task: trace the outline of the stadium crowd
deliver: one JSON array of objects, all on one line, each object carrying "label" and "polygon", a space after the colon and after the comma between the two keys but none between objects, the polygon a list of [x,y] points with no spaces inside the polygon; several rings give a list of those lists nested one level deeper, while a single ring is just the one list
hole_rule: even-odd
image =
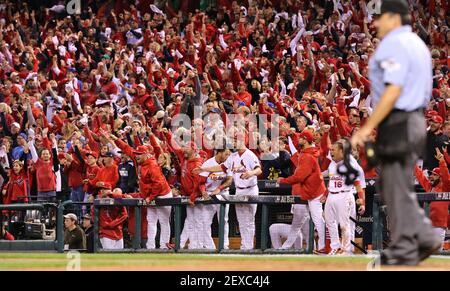
[{"label": "stadium crowd", "polygon": [[[290,160],[306,141],[317,149],[316,159],[322,171],[326,171],[332,159],[329,154],[332,144],[353,134],[372,112],[368,63],[380,40],[376,36],[376,15],[372,14],[365,1],[325,0],[312,1],[292,0],[215,1],[204,10],[199,10],[199,1],[185,1],[180,8],[170,1],[82,1],[80,13],[68,14],[64,1],[42,1],[47,5],[16,1],[0,1],[0,169],[2,178],[0,203],[26,203],[36,199],[40,201],[91,201],[95,197],[143,197],[149,202],[157,197],[189,196],[191,203],[205,195],[204,180],[193,170],[212,157],[223,162],[230,153],[221,149],[240,137],[261,161],[260,170],[251,174],[259,179],[287,178],[305,165]],[[433,88],[426,114],[428,125],[427,151],[423,156],[423,165],[416,172],[422,182],[427,179],[421,170],[429,170],[432,182],[440,179],[438,168],[447,168],[450,159],[446,147],[450,134],[449,108],[450,104],[450,23],[448,2],[441,0],[411,0],[411,26],[428,45],[433,58]],[[123,207],[100,213],[100,237],[110,239],[101,243],[114,249],[123,235],[122,224],[128,217],[130,234],[133,235],[133,213]],[[162,248],[170,246],[170,207],[144,213],[143,238],[156,236],[156,221],[160,223]],[[377,178],[377,168],[368,168],[364,148],[354,150],[354,156],[363,169],[366,178]],[[448,203],[441,201],[437,222],[437,227],[447,229]],[[183,114],[193,122],[177,125],[175,120]],[[230,116],[242,118],[244,123],[230,124]],[[267,120],[259,124],[253,116],[267,116]],[[279,128],[279,135],[271,136],[270,129]],[[182,135],[189,137],[187,142],[179,142]],[[146,247],[154,248],[156,244],[149,242]],[[218,193],[229,185],[222,184]],[[79,210],[78,217],[86,214]]]}]

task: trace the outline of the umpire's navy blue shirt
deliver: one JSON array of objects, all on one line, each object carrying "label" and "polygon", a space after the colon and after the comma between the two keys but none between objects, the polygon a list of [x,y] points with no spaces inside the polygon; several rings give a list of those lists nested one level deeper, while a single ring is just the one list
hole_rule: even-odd
[{"label": "umpire's navy blue shirt", "polygon": [[432,66],[431,55],[428,48],[418,35],[412,32],[412,28],[408,25],[404,25],[392,31],[385,35],[369,62],[369,77],[371,81],[371,93],[375,104],[379,102],[380,98],[384,91],[386,84],[396,85],[402,87],[401,93],[395,104],[395,108],[406,111],[413,111],[422,108],[426,108],[430,99],[432,91]]}]

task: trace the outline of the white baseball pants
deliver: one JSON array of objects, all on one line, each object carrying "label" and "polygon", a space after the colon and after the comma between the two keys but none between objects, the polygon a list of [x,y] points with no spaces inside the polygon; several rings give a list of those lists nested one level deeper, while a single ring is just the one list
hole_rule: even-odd
[{"label": "white baseball pants", "polygon": [[188,239],[189,243],[188,249],[197,249],[202,248],[199,237],[199,233],[202,229],[203,225],[202,218],[202,210],[201,205],[196,205],[192,206],[188,205],[186,208],[186,216],[183,229],[180,240],[180,247],[183,249]]},{"label": "white baseball pants", "polygon": [[[148,221],[147,235],[148,239],[146,245],[146,249],[155,249],[155,240],[157,232],[157,223],[159,220],[160,228],[160,249],[167,249],[167,244],[170,240],[170,224],[171,206],[164,206],[160,207],[147,207],[147,223]],[[173,197],[172,192],[170,192],[163,196],[158,197],[158,199],[162,199],[169,198]]]},{"label": "white baseball pants", "polygon": [[293,213],[292,225],[291,223],[289,231],[286,241],[282,244],[281,249],[290,249],[298,239],[303,240],[302,230],[307,222],[309,217],[309,213],[307,205],[297,204],[293,204],[291,208],[291,212]]},{"label": "white baseball pants", "polygon": [[[217,204],[211,205],[204,204],[206,205],[199,205],[201,210],[202,216],[202,230],[200,233],[200,239],[202,247],[208,249],[215,249],[216,247],[212,238],[211,231],[211,225],[215,214],[217,214],[217,219],[219,220],[220,205]],[[225,205],[225,210],[224,241],[224,249],[228,249],[229,245],[229,240],[228,236],[229,230],[228,219],[229,205]]]},{"label": "white baseball pants", "polygon": [[[281,249],[284,241],[288,238],[291,229],[291,225],[282,223],[274,223],[276,224],[272,224],[269,228],[269,231],[271,239],[272,248],[277,249]],[[294,249],[301,249],[303,246],[302,235],[304,235],[303,230],[304,229],[302,229],[294,244]]]},{"label": "white baseball pants", "polygon": [[320,196],[314,199],[310,200],[308,200],[308,206],[307,206],[309,211],[316,230],[317,230],[318,236],[318,249],[323,249],[325,246],[325,222],[323,216],[323,211],[322,204],[319,199],[323,196],[321,194]]},{"label": "white baseball pants", "polygon": [[124,247],[123,239],[118,240],[114,240],[104,237],[99,239],[101,240],[100,241],[103,249],[109,249],[113,250],[118,249],[123,249]]},{"label": "white baseball pants", "polygon": [[[331,248],[335,250],[340,248],[345,251],[349,250],[350,242],[350,218],[352,202],[350,196],[352,194],[346,193],[333,194],[329,193],[325,206],[325,219],[326,223],[330,236],[331,244]],[[339,238],[338,225],[340,225],[341,231],[342,243]]]},{"label": "white baseball pants", "polygon": [[[236,215],[239,225],[239,230],[241,234],[241,250],[249,250],[254,248],[255,224],[255,216],[257,208],[257,204],[235,204]],[[259,195],[259,188],[256,186],[249,189],[236,189],[236,195]]]}]

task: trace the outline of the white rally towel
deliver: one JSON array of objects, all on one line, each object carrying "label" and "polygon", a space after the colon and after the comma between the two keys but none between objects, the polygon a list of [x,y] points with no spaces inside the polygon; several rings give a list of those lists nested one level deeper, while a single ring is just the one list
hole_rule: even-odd
[{"label": "white rally towel", "polygon": [[165,16],[165,14],[157,7],[153,4],[152,5],[151,3],[150,8],[154,13],[159,14]]}]

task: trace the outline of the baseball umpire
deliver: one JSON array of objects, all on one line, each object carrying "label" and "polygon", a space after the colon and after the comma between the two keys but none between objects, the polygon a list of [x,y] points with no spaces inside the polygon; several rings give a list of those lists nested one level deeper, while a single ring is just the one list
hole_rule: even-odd
[{"label": "baseball umpire", "polygon": [[426,45],[416,34],[412,32],[409,8],[406,0],[383,0],[381,7],[381,14],[375,23],[381,41],[369,63],[369,72],[372,98],[377,104],[372,115],[361,129],[355,133],[351,140],[352,146],[363,145],[368,139],[373,130],[378,127],[376,146],[377,155],[381,164],[380,187],[382,198],[386,204],[390,223],[391,239],[390,246],[381,253],[381,260],[382,265],[415,265],[428,257],[440,247],[440,242],[433,231],[430,222],[424,215],[417,202],[416,197],[413,193],[413,168],[420,155],[424,153],[426,133],[426,125],[423,113],[431,96],[432,90],[432,65],[430,52]]}]

